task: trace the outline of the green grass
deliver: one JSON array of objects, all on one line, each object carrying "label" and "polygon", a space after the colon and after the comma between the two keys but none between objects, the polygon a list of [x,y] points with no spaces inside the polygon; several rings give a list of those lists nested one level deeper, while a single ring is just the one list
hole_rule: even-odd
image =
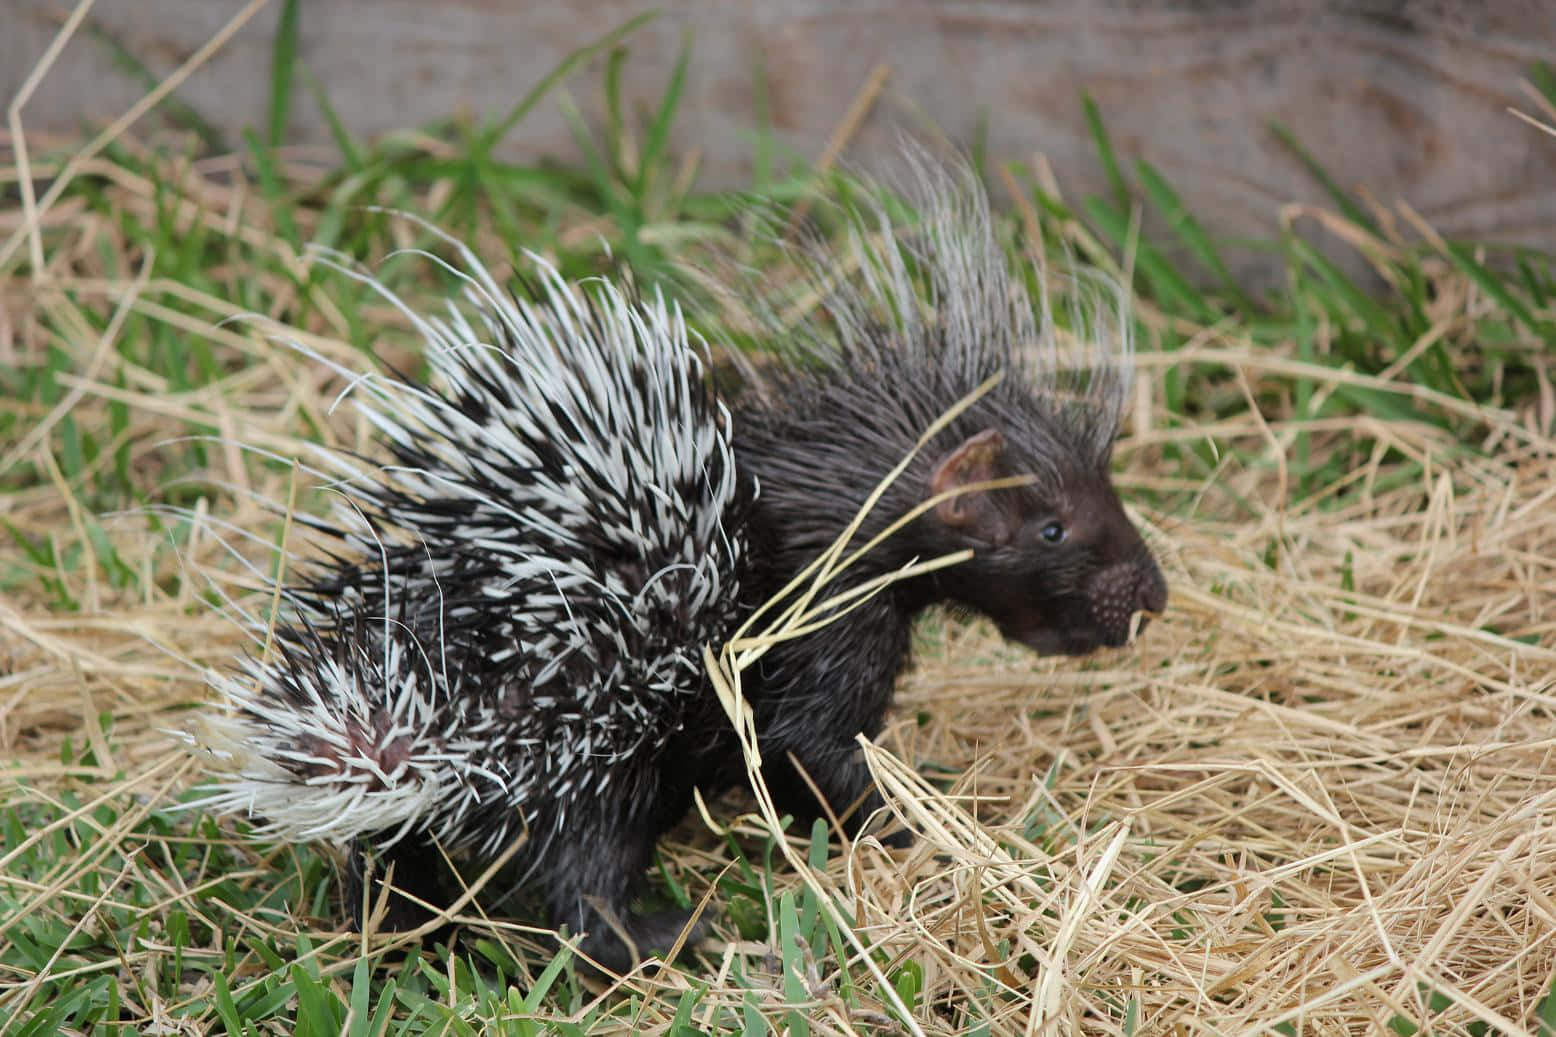
[{"label": "green grass", "polygon": [[[817,973],[827,976],[829,997],[879,1013],[883,1033],[895,1008],[856,961],[812,890],[786,882],[770,845],[729,838],[716,901],[743,938],[771,942],[776,963],[737,953],[729,977],[749,984],[743,1000],[712,999],[692,974],[650,1007],[638,993],[600,1001],[579,979],[569,955],[516,954],[516,944],[485,939],[446,950],[359,955],[355,946],[287,931],[288,917],[332,923],[336,878],[330,859],[309,849],[252,842],[226,824],[143,797],[103,769],[93,746],[62,748],[62,790],[21,779],[3,812],[5,880],[0,880],[0,949],[7,1033],[134,1032],[153,1014],[207,1031],[316,1034],[578,1033],[651,1021],[666,1032],[806,1033]],[[133,280],[144,263],[153,286],[141,297],[173,315],[206,322],[211,310],[170,284],[376,349],[371,291],[326,265],[298,263],[305,246],[325,247],[376,265],[386,281],[428,291],[425,266],[383,259],[395,250],[394,208],[419,212],[462,239],[488,235],[551,255],[568,277],[630,266],[644,283],[676,278],[677,259],[699,245],[742,243],[743,192],[703,192],[669,146],[693,49],[685,44],[660,97],[636,118],[620,88],[633,20],[567,60],[487,125],[447,124],[371,142],[353,139],[296,53],[297,0],[282,5],[264,130],[244,132],[242,154],[275,236],[260,243],[188,225],[179,199],[159,186],[175,156],[109,145],[105,159],[153,186],[149,218],[123,211],[102,174],[81,175],[61,198],[112,226],[122,246],[103,241],[94,261],[102,278]],[[1341,509],[1357,491],[1343,480],[1379,448],[1390,458],[1388,479],[1417,480],[1422,466],[1360,426],[1336,433],[1333,420],[1366,415],[1436,426],[1474,452],[1475,406],[1514,406],[1537,398],[1552,338],[1556,272],[1550,252],[1386,240],[1373,217],[1286,134],[1291,151],[1333,195],[1339,217],[1376,239],[1372,283],[1360,281],[1305,237],[1286,232],[1260,244],[1285,262],[1281,290],[1255,299],[1232,279],[1221,244],[1183,204],[1165,172],[1140,161],[1131,182],[1108,140],[1102,112],[1084,102],[1110,190],[1073,206],[1038,190],[1020,166],[1007,167],[1042,220],[1045,238],[1026,247],[1117,269],[1131,255],[1142,353],[1156,355],[1162,430],[1190,432],[1244,411],[1247,402],[1227,362],[1170,360],[1208,326],[1231,328],[1302,367],[1274,372],[1253,387],[1258,404],[1297,423],[1291,495]],[[154,506],[190,507],[212,494],[214,411],[131,464],[131,414],[115,403],[59,417],[44,438],[48,465],[30,451],[0,473],[0,496],[18,501],[45,487],[64,486],[83,514],[81,532],[25,530],[5,521],[0,588],[41,598],[60,614],[79,611],[91,580],[131,595],[172,594],[175,566],[138,567],[120,558],[95,515]],[[128,370],[201,413],[200,393],[242,376],[245,361],[168,320],[128,313],[113,348],[119,389]],[[0,449],[8,450],[65,397],[78,360],[56,344],[36,363],[0,370]],[[577,168],[501,158],[500,143],[544,99],[563,100],[585,161]],[[305,97],[325,112],[339,153],[334,167],[298,177],[280,159],[293,109]],[[763,132],[752,135],[756,189],[781,204],[807,195],[817,176]],[[44,309],[46,331],[63,339],[96,340],[116,318],[100,297]],[[606,125],[589,126],[560,92],[581,63],[603,54]],[[1156,447],[1187,483],[1210,478],[1227,457],[1189,434]],[[1474,323],[1435,328],[1434,295],[1466,282],[1490,301]],[[993,984],[951,1011],[965,1033],[989,1032],[1002,997]],[[896,995],[915,1012],[925,981],[921,962],[880,961]],[[224,149],[223,137],[191,108],[166,106],[162,115],[189,130],[201,154]],[[189,542],[189,521],[149,517],[170,554]],[[1192,490],[1141,489],[1140,498],[1174,514]],[[1159,215],[1168,235],[1158,242],[1137,238],[1141,211]],[[1138,1002],[1120,999],[1117,1022],[1127,1033],[1140,1023]],[[1262,443],[1232,447],[1240,464],[1265,465]],[[118,42],[100,41],[122,67],[145,70]],[[1035,818],[1033,835],[1062,842],[1074,838]],[[667,867],[659,885],[673,898],[690,896]],[[811,864],[824,867],[829,844],[812,832]],[[1539,1011],[1544,1033],[1556,1018],[1556,987]],[[4,275],[29,276],[25,248]],[[1416,1022],[1396,1017],[1394,1032],[1419,1033]],[[762,245],[744,242],[750,262],[763,262]],[[19,202],[11,183],[0,203]]]}]

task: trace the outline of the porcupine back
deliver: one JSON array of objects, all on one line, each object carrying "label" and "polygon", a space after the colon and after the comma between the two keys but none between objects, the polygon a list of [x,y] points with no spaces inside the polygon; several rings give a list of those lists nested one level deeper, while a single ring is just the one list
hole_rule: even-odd
[{"label": "porcupine back", "polygon": [[606,280],[572,284],[532,256],[533,300],[506,294],[469,250],[456,243],[465,295],[441,319],[421,316],[379,285],[424,337],[432,376],[428,387],[398,376],[356,375],[351,390],[393,458],[382,466],[336,451],[321,451],[315,464],[336,478],[341,501],[330,520],[310,524],[335,543],[330,560],[305,567],[281,593],[287,607],[269,655],[251,657],[241,674],[216,681],[233,710],[221,748],[230,758],[214,805],[255,814],[269,833],[292,839],[364,840],[380,848],[406,836],[491,855],[524,830],[530,875],[574,865],[548,859],[560,831],[628,823],[606,814],[615,785],[642,783],[629,799],[653,801],[661,752],[703,698],[702,644],[721,640],[733,620],[744,546],[741,527],[750,492],[735,476],[726,414],[704,385],[703,365],[678,308],[661,297],[635,301]]}]

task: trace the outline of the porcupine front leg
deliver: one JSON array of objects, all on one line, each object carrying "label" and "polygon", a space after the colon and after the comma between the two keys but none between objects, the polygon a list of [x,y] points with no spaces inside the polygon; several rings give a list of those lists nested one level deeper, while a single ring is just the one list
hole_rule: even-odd
[{"label": "porcupine front leg", "polygon": [[[805,821],[824,814],[817,793],[831,815],[838,818],[845,833],[852,837],[859,836],[867,822],[881,811],[885,804],[865,761],[860,747],[852,741],[841,742],[834,735],[802,747],[790,747],[781,759],[768,758],[764,766],[764,776],[779,808]],[[903,828],[880,837],[887,846],[906,846],[912,843],[912,834]],[[872,739],[880,728],[860,730]],[[876,822],[875,830],[880,831],[881,822]]]},{"label": "porcupine front leg", "polygon": [[[909,628],[886,610],[866,606],[850,617],[847,628],[829,631],[849,646],[845,665],[837,665],[835,656],[798,642],[800,648],[782,663],[779,672],[793,674],[761,704],[759,716],[765,777],[779,807],[805,821],[824,813],[817,794],[850,835],[858,835],[866,821],[885,806],[855,738],[861,733],[871,740],[879,734],[893,696],[897,673],[907,653]],[[907,846],[913,837],[904,829],[881,839],[888,845]]]}]

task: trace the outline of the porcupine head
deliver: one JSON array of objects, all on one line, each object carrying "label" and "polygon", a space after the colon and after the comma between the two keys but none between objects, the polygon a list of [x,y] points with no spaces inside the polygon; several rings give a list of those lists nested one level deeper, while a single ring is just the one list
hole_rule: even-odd
[{"label": "porcupine head", "polygon": [[972,176],[917,161],[911,180],[916,219],[895,221],[884,203],[858,208],[839,244],[798,250],[816,305],[813,316],[782,331],[806,362],[788,365],[767,397],[737,421],[737,456],[760,480],[765,553],[781,559],[772,582],[782,583],[839,535],[887,473],[909,453],[913,459],[866,516],[854,543],[868,542],[911,512],[918,516],[871,548],[843,579],[856,584],[920,561],[968,549],[968,560],[899,582],[828,629],[772,653],[755,694],[768,758],[792,753],[831,804],[879,805],[851,741],[877,732],[908,648],[911,617],[927,605],[942,604],[988,616],[1006,638],[1046,654],[1078,655],[1124,643],[1166,604],[1167,586],[1157,562],[1121,503],[1110,474],[1113,448],[1132,381],[1131,321],[1124,291],[1103,276],[1074,272],[1051,297],[1040,269],[1029,291],[997,237],[983,190]]}]

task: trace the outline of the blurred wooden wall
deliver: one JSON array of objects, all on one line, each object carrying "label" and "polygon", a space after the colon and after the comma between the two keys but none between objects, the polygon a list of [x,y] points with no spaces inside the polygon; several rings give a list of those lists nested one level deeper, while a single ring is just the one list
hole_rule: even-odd
[{"label": "blurred wooden wall", "polygon": [[[1249,283],[1267,282],[1276,267],[1271,257],[1234,246],[1238,237],[1268,237],[1286,201],[1325,201],[1321,189],[1267,128],[1273,120],[1287,127],[1347,188],[1363,187],[1382,203],[1406,202],[1444,233],[1545,246],[1556,245],[1556,140],[1508,114],[1510,105],[1555,121],[1520,85],[1534,61],[1556,62],[1556,2],[1421,0],[1100,0],[799,0],[792,2],[662,0],[662,16],[633,34],[624,79],[627,96],[647,105],[661,96],[687,30],[694,48],[673,146],[701,154],[704,184],[743,183],[761,97],[784,144],[816,156],[876,67],[889,70],[886,86],[847,153],[866,165],[920,117],[966,144],[986,117],[991,156],[1047,156],[1071,198],[1106,189],[1080,103],[1082,91],[1094,96],[1124,162],[1144,157],[1168,176],[1192,211],[1231,246],[1232,265]],[[642,12],[646,5],[615,0],[303,0],[301,56],[354,134],[369,135],[466,112],[501,112],[573,50]],[[245,5],[239,0],[98,0],[88,19],[160,74],[175,68]],[[125,111],[145,89],[116,66],[101,40],[83,32],[74,39],[22,114],[29,128],[64,130]],[[178,95],[224,130],[265,125],[271,38],[280,5],[272,0]],[[0,86],[12,97],[72,6],[59,0],[0,0]],[[576,154],[564,118],[549,99],[513,132],[508,153],[525,159]],[[329,145],[326,122],[307,91],[298,87],[293,122],[297,143]],[[568,90],[586,113],[601,111],[602,77],[598,61],[569,78]]]}]

